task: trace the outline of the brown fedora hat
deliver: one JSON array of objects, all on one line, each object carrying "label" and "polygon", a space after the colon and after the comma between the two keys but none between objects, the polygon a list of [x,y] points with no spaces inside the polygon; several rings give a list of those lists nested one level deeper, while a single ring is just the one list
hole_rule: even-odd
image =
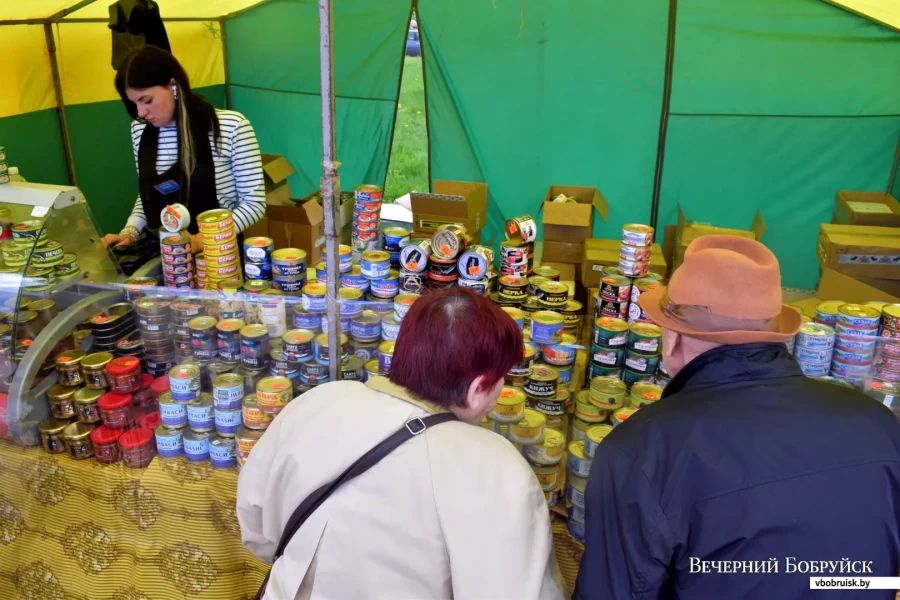
[{"label": "brown fedora hat", "polygon": [[723,344],[736,344],[760,342],[785,342],[796,335],[802,323],[800,313],[783,305],[780,272],[777,259],[767,247],[754,240],[730,235],[712,235],[698,238],[686,250],[683,263],[674,273],[668,286],[644,292],[639,299],[639,304],[650,318],[661,327],[701,340]]}]

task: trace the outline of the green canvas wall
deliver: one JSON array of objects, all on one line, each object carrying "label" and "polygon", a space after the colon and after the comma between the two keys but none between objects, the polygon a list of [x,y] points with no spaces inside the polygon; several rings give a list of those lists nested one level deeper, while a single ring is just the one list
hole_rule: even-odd
[{"label": "green canvas wall", "polygon": [[68,174],[62,141],[57,108],[53,108],[4,118],[0,118],[0,145],[6,148],[8,165],[18,167],[22,175],[27,179],[44,183],[64,185],[68,183]]}]

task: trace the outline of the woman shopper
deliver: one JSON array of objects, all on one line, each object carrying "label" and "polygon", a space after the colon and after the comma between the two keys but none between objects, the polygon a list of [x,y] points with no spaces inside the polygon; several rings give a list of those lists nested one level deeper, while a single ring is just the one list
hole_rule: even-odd
[{"label": "woman shopper", "polygon": [[159,230],[161,211],[168,205],[179,203],[187,207],[193,219],[187,228],[192,235],[192,246],[195,251],[202,249],[193,217],[207,210],[225,208],[233,210],[236,230],[238,234],[257,222],[265,214],[265,188],[260,151],[252,126],[244,116],[234,111],[215,109],[206,99],[192,91],[187,75],[177,59],[165,50],[152,46],[144,46],[128,54],[117,71],[115,85],[129,114],[132,118],[131,135],[139,182],[140,193],[126,225],[119,234],[108,234],[103,238],[107,246],[133,242],[144,228]]},{"label": "woman shopper", "polygon": [[302,524],[272,568],[265,598],[442,599],[561,599],[564,595],[553,549],[546,501],[531,469],[509,441],[478,425],[494,407],[508,370],[521,359],[523,341],[515,322],[492,302],[461,287],[417,299],[403,320],[388,378],[374,376],[366,384],[346,381],[323,384],[288,404],[255,446],[239,477],[237,507],[244,545],[264,561],[271,562],[292,512],[317,489],[339,477],[350,465],[407,423],[431,415],[448,413],[456,418],[409,438],[363,474],[339,486]]}]

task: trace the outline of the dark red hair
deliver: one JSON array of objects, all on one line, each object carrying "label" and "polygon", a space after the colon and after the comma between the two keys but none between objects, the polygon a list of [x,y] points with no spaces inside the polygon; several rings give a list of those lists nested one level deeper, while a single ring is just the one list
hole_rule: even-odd
[{"label": "dark red hair", "polygon": [[447,406],[464,406],[469,385],[479,376],[485,376],[486,385],[491,386],[506,375],[511,368],[523,359],[523,341],[521,332],[513,319],[488,299],[466,288],[457,287],[424,296],[414,302],[402,322],[389,373],[390,381],[405,388],[417,397]]}]

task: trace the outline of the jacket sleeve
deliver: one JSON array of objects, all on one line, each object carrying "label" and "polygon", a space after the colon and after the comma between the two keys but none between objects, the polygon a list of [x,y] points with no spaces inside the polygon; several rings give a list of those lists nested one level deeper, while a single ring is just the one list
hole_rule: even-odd
[{"label": "jacket sleeve", "polygon": [[599,444],[592,466],[586,489],[586,528],[585,551],[580,566],[573,600],[648,600],[667,597],[670,583],[667,568],[674,554],[674,544],[671,530],[646,477],[634,462],[609,442]]},{"label": "jacket sleeve", "polygon": [[234,177],[236,189],[239,198],[233,209],[233,214],[237,233],[242,232],[249,228],[263,217],[266,209],[265,186],[264,174],[259,145],[253,128],[249,121],[244,118],[236,125],[231,143],[231,166]]}]

